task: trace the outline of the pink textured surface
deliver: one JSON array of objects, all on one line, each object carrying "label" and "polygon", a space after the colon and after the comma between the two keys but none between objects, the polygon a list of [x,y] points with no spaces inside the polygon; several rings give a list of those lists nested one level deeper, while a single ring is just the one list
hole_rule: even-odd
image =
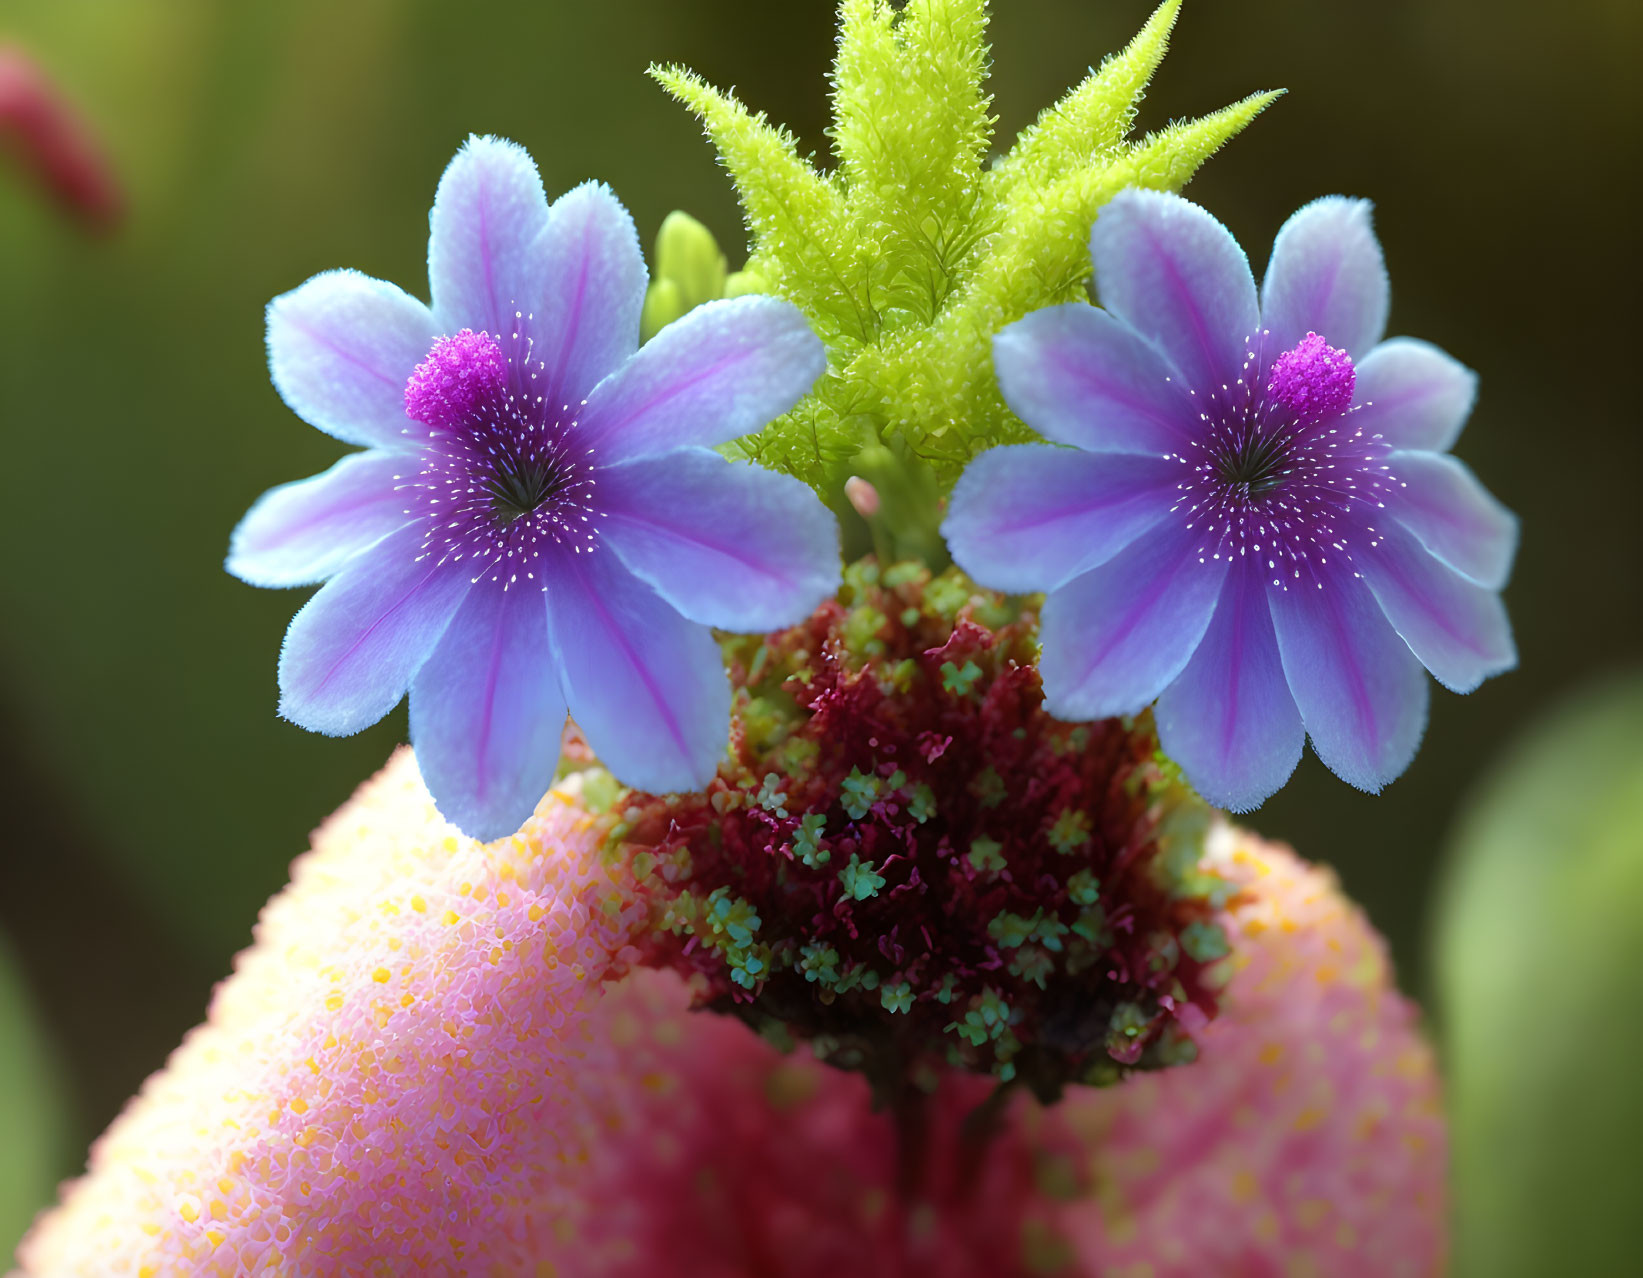
[{"label": "pink textured surface", "polygon": [[1240,832],[1219,830],[1210,851],[1219,871],[1244,889],[1225,919],[1235,944],[1222,1014],[1202,1035],[1201,1061],[1097,1091],[1077,1089],[1048,1112],[1018,1098],[976,1181],[964,1184],[958,1123],[988,1089],[975,1077],[950,1078],[933,1105],[923,1189],[910,1205],[896,1196],[894,1135],[888,1118],[871,1112],[863,1080],[818,1066],[802,1053],[784,1057],[731,1020],[686,1012],[683,986],[655,972],[637,972],[609,995],[589,1023],[600,1077],[592,1115],[601,1128],[550,1249],[560,1275],[802,1278],[847,1272],[863,1278],[1049,1274],[1136,1278],[1358,1278],[1438,1275],[1444,1267],[1446,1144],[1434,1058],[1417,1031],[1415,1009],[1395,991],[1382,942],[1328,872]]},{"label": "pink textured surface", "polygon": [[92,1149],[89,1175],[68,1188],[61,1208],[37,1227],[19,1256],[39,1278],[268,1274],[530,1273],[530,1231],[563,1157],[574,1157],[577,1026],[636,916],[625,887],[603,867],[589,818],[559,794],[550,794],[518,835],[491,845],[474,844],[438,818],[406,749],[316,834],[314,850],[294,863],[292,884],[265,909],[253,945],[215,994],[209,1014]]},{"label": "pink textured surface", "polygon": [[896,1130],[888,1114],[873,1112],[865,1078],[819,1064],[803,1049],[784,1056],[733,1018],[689,1010],[684,980],[671,972],[639,970],[611,989],[595,1017],[605,1042],[589,1050],[599,1078],[593,1117],[599,1131],[548,1255],[564,1278],[837,1278],[1014,1278],[1036,1272],[1026,1264],[1031,1221],[1047,1213],[1033,1186],[1034,1156],[1024,1127],[1008,1124],[966,1175],[960,1121],[991,1091],[991,1079],[950,1074],[932,1099],[913,1194],[899,1195]]},{"label": "pink textured surface", "polygon": [[1201,1035],[1198,1063],[1131,1080],[1116,1090],[1084,1093],[1065,1108],[1065,1117],[1090,1151],[1093,1198],[1068,1210],[1062,1222],[1091,1272],[1114,1278],[1199,1278],[1206,1274],[1283,1278],[1411,1278],[1442,1273],[1446,1251],[1447,1144],[1434,1059],[1417,1030],[1417,1010],[1394,988],[1383,941],[1341,891],[1332,873],[1236,831],[1220,830],[1210,846],[1216,870],[1246,888],[1228,922],[1233,971],[1220,1015]]},{"label": "pink textured surface", "polygon": [[447,429],[463,424],[476,409],[500,393],[506,380],[506,364],[499,344],[486,333],[463,329],[453,336],[440,339],[426,358],[414,371],[405,388],[404,399],[407,416],[428,426]]},{"label": "pink textured surface", "polygon": [[1351,406],[1357,374],[1348,352],[1331,346],[1317,333],[1309,333],[1299,344],[1279,355],[1270,369],[1267,390],[1269,399],[1287,410],[1299,422],[1314,423],[1346,412]]},{"label": "pink textured surface", "polygon": [[1234,947],[1221,1017],[1202,1033],[1200,1061],[1039,1109],[1018,1096],[979,1161],[967,1156],[962,1121],[991,1085],[977,1076],[948,1076],[931,1102],[909,1174],[890,1117],[873,1111],[863,1079],[772,1048],[735,1019],[693,1011],[681,977],[643,969],[601,986],[630,957],[631,895],[598,857],[590,820],[561,795],[551,795],[519,836],[483,848],[459,837],[436,816],[406,751],[322,829],[199,1027],[94,1148],[91,1171],[27,1240],[21,1258],[34,1278],[257,1274],[530,1276],[534,1278],[1024,1278],[1028,1275],[1392,1278],[1439,1273],[1444,1255],[1445,1140],[1433,1061],[1391,980],[1382,943],[1327,872],[1230,829],[1211,840],[1215,868],[1244,888],[1224,919]]}]

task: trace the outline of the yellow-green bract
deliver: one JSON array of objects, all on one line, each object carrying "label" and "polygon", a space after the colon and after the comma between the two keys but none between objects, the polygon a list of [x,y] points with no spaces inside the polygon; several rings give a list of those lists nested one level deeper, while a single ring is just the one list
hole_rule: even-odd
[{"label": "yellow-green bract", "polygon": [[1181,3],[1164,0],[1135,39],[1024,131],[1010,151],[989,161],[994,118],[983,86],[988,64],[986,0],[912,0],[898,11],[884,0],[842,0],[830,134],[838,166],[824,174],[797,153],[794,136],[681,67],[652,68],[656,79],[700,117],[738,191],[752,241],[748,272],[801,308],[828,347],[828,373],[794,410],[732,447],[767,466],[790,472],[833,499],[863,450],[891,449],[901,467],[927,463],[944,489],[974,454],[987,446],[1035,438],[999,398],[992,369],[991,335],[1030,310],[1083,297],[1089,274],[1088,235],[1099,208],[1128,185],[1174,191],[1277,95],[1261,92],[1206,117],[1129,140],[1134,110],[1164,52]]}]

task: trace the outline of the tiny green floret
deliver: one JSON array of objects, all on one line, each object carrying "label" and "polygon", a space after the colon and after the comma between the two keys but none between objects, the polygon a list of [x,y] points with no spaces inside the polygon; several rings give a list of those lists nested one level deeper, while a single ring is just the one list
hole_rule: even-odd
[{"label": "tiny green floret", "polygon": [[1145,1012],[1137,1005],[1132,1003],[1121,1003],[1114,1010],[1110,1019],[1109,1032],[1114,1038],[1125,1040],[1133,1040],[1141,1035],[1149,1023],[1149,1019]]},{"label": "tiny green floret", "polygon": [[820,847],[820,838],[825,828],[825,817],[818,813],[809,813],[802,818],[799,826],[794,832],[791,847],[794,854],[807,868],[814,868],[826,864],[831,858],[830,850]]},{"label": "tiny green floret", "polygon": [[971,864],[978,872],[993,873],[1001,872],[1007,868],[1006,860],[1002,854],[1003,844],[987,836],[981,836],[972,841],[967,855]]},{"label": "tiny green floret", "polygon": [[751,941],[753,933],[758,930],[761,920],[752,906],[743,899],[730,897],[728,890],[717,889],[708,897],[706,917],[708,924],[714,932],[722,934],[738,945],[746,945]]},{"label": "tiny green floret", "polygon": [[961,696],[968,695],[977,680],[983,673],[979,666],[972,660],[965,662],[962,668],[950,661],[943,663],[940,669],[944,689]]},{"label": "tiny green floret", "polygon": [[819,943],[809,943],[802,948],[798,968],[808,982],[821,984],[825,987],[837,985],[839,978],[837,969],[840,957],[836,948]]},{"label": "tiny green floret", "polygon": [[1224,957],[1231,951],[1224,931],[1218,924],[1198,919],[1183,929],[1180,936],[1180,945],[1195,961],[1206,963]]},{"label": "tiny green floret", "polygon": [[881,1004],[885,1010],[893,1014],[909,1012],[913,1003],[913,995],[911,986],[905,980],[891,985],[884,986],[881,991]]},{"label": "tiny green floret", "polygon": [[858,768],[854,768],[841,784],[841,803],[852,819],[862,820],[879,797],[881,786],[880,780],[875,774],[863,774]]},{"label": "tiny green floret", "polygon": [[1071,855],[1089,843],[1091,836],[1091,824],[1089,816],[1081,810],[1067,809],[1060,813],[1048,833],[1048,839],[1056,851],[1064,855]]},{"label": "tiny green floret", "polygon": [[1030,918],[1025,918],[1018,914],[1003,911],[988,924],[988,935],[1005,948],[1019,947],[1032,937],[1042,916],[1037,914]]},{"label": "tiny green floret", "polygon": [[1067,888],[1069,899],[1079,906],[1093,906],[1100,898],[1100,884],[1096,876],[1087,869],[1081,869],[1073,874],[1068,880]]},{"label": "tiny green floret", "polygon": [[1004,783],[996,769],[989,765],[979,771],[970,786],[970,790],[984,808],[995,808],[1005,800],[1006,794]]},{"label": "tiny green floret", "polygon": [[849,864],[839,871],[839,877],[845,892],[855,900],[862,901],[874,897],[887,881],[885,877],[875,871],[873,862],[861,860],[858,854],[852,853]]},{"label": "tiny green floret", "polygon": [[921,825],[926,823],[937,814],[937,805],[934,792],[931,786],[924,782],[918,782],[913,787],[908,805],[908,814]]},{"label": "tiny green floret", "polygon": [[766,774],[756,799],[762,808],[782,818],[786,818],[788,814],[786,807],[787,795],[782,786],[782,777],[774,772]]},{"label": "tiny green floret", "polygon": [[848,965],[836,983],[836,992],[840,994],[848,993],[856,989],[871,991],[878,987],[880,980],[878,972],[865,964],[858,963]]},{"label": "tiny green floret", "polygon": [[1033,983],[1041,989],[1046,988],[1047,981],[1055,969],[1055,962],[1052,956],[1040,947],[1028,945],[1018,950],[1010,962],[1008,970],[1013,974]]},{"label": "tiny green floret", "polygon": [[[976,1047],[990,1042],[1001,1046],[1014,1041],[1010,1026],[1012,1012],[1008,1003],[996,990],[989,986],[973,999],[961,1019],[948,1025],[947,1029]],[[1002,1049],[999,1054],[1002,1059],[1008,1059]]]}]

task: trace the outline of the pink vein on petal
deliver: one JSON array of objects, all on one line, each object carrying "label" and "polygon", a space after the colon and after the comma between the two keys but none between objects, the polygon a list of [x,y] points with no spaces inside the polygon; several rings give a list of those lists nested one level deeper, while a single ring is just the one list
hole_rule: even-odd
[{"label": "pink vein on petal", "polygon": [[689,760],[690,752],[687,743],[674,713],[645,664],[637,656],[623,629],[616,622],[583,571],[573,568],[584,593],[607,632],[612,636],[643,684],[660,712],[669,733],[683,758]]},{"label": "pink vein on petal", "polygon": [[281,317],[301,334],[347,362],[358,367],[391,386],[400,387],[400,380],[383,373],[368,363],[361,357],[350,352],[319,333],[287,315]]},{"label": "pink vein on petal", "polygon": [[313,685],[312,692],[317,693],[325,687],[354,653],[391,617],[396,613],[432,579],[439,569],[437,564],[389,608],[380,614],[333,663],[319,682]]}]

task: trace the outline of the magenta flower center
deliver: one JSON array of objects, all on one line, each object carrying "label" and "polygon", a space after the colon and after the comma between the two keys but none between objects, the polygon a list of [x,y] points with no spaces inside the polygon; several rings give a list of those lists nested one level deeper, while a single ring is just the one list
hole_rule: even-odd
[{"label": "magenta flower center", "polygon": [[1298,421],[1314,421],[1342,415],[1350,409],[1356,380],[1354,364],[1347,352],[1330,346],[1317,333],[1310,333],[1297,346],[1280,354],[1269,371],[1266,390],[1269,400],[1276,406],[1291,412]]},{"label": "magenta flower center", "polygon": [[1349,561],[1353,545],[1375,544],[1374,517],[1397,482],[1386,463],[1390,448],[1377,434],[1369,434],[1352,423],[1352,404],[1356,375],[1350,355],[1313,333],[1265,367],[1251,338],[1239,378],[1206,397],[1191,390],[1199,415],[1191,444],[1173,456],[1191,468],[1190,476],[1180,481],[1174,511],[1188,516],[1188,527],[1203,532],[1200,561],[1255,559],[1271,573],[1272,585],[1285,587],[1300,580],[1322,579],[1311,569],[1327,565],[1332,554]]},{"label": "magenta flower center", "polygon": [[407,416],[428,428],[419,473],[400,487],[412,503],[407,512],[425,514],[424,554],[468,566],[475,584],[484,578],[506,588],[527,582],[544,588],[541,558],[558,550],[585,551],[597,542],[591,450],[577,441],[576,405],[557,405],[547,393],[543,362],[532,358],[529,339],[511,334],[512,355],[491,335],[466,329],[439,341],[413,373],[404,391]]}]

